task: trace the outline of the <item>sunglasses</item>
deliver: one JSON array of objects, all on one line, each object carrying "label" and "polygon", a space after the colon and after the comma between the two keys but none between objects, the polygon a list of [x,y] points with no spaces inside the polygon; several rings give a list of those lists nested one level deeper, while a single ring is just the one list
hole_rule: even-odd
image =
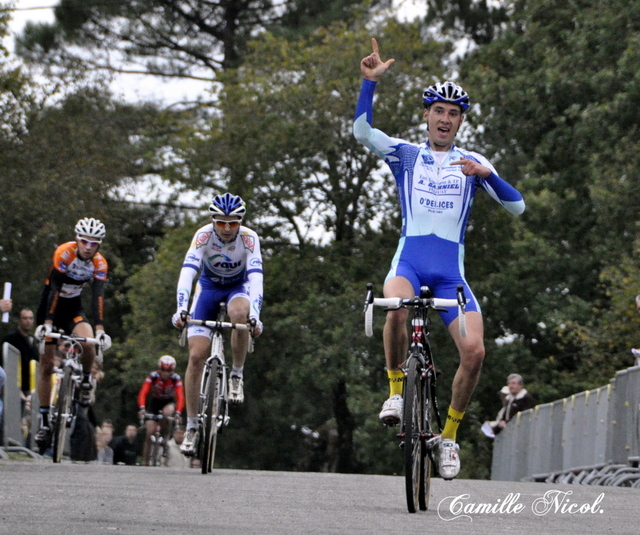
[{"label": "sunglasses", "polygon": [[239,227],[242,221],[238,220],[230,221],[223,220],[213,219],[215,226],[220,228],[224,228],[228,225],[230,229],[235,229]]},{"label": "sunglasses", "polygon": [[79,238],[81,239],[79,240],[83,245],[93,247],[100,245],[102,243],[99,241],[93,241],[87,240],[83,238]]}]

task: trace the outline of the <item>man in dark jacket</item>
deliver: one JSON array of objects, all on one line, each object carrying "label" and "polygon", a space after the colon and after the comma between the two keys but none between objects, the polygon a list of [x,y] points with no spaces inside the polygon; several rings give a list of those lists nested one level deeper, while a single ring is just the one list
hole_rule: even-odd
[{"label": "man in dark jacket", "polygon": [[137,427],[131,424],[127,426],[124,436],[117,437],[112,441],[110,445],[113,451],[113,464],[118,464],[135,465],[138,456],[141,455],[141,449],[140,444],[137,439]]},{"label": "man in dark jacket", "polygon": [[522,375],[517,374],[510,374],[507,379],[507,385],[509,392],[504,401],[503,406],[491,426],[496,436],[518,412],[530,409],[535,406],[535,402],[533,398],[524,387]]}]

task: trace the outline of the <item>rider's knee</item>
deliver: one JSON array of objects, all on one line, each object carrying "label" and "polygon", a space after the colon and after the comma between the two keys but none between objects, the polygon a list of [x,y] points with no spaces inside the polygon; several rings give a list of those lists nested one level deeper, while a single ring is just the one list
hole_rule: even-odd
[{"label": "rider's knee", "polygon": [[464,349],[461,355],[461,361],[463,365],[473,373],[479,373],[483,363],[485,355],[485,351],[484,344],[480,342]]},{"label": "rider's knee", "polygon": [[228,312],[229,318],[232,323],[246,323],[248,320],[248,312],[241,310],[229,310]]},{"label": "rider's knee", "polygon": [[406,330],[406,323],[408,316],[408,311],[405,309],[397,309],[399,310],[388,311],[386,318],[386,323],[394,327],[400,327]]}]

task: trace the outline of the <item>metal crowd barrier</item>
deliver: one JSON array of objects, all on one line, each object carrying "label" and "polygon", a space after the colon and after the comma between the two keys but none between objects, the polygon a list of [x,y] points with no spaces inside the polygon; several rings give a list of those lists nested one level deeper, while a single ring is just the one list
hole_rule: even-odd
[{"label": "metal crowd barrier", "polygon": [[[19,368],[21,364],[21,356],[19,350],[12,345],[5,342],[2,346],[3,358],[3,368],[7,376],[3,393],[4,406],[2,422],[2,443],[0,443],[0,458],[5,460],[9,459],[8,453],[23,454],[36,459],[41,456],[25,446],[25,440],[22,429],[22,408],[20,398],[20,389],[18,385]],[[38,403],[37,396],[32,396],[32,437],[37,431],[37,411]]]},{"label": "metal crowd barrier", "polygon": [[640,366],[618,371],[608,385],[584,392],[550,403],[538,405],[532,409],[519,413],[494,440],[491,480],[516,481],[522,480],[640,487]]}]

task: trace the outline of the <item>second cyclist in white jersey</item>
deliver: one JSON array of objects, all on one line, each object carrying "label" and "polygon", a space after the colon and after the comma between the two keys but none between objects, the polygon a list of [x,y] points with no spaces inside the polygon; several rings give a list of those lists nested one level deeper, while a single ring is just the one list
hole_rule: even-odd
[{"label": "second cyclist in white jersey", "polygon": [[[263,273],[259,237],[254,231],[241,225],[247,209],[241,197],[226,193],[215,196],[209,208],[213,221],[202,227],[195,233],[181,270],[177,290],[177,311],[173,317],[173,323],[178,329],[183,327],[182,314],[187,311],[191,299],[190,318],[204,320],[216,320],[221,303],[226,303],[229,320],[234,323],[246,323],[252,318],[257,321],[253,336],[260,336],[262,325],[259,318],[263,299]],[[186,455],[194,455],[197,448],[197,419],[199,388],[204,365],[209,354],[212,331],[207,327],[188,325],[189,359],[184,381],[187,415],[187,432],[180,450]],[[232,359],[233,363],[229,381],[229,402],[242,403],[244,399],[243,384],[243,373],[248,345],[248,331],[233,330],[231,337]],[[195,278],[200,273],[192,299],[192,289]]]}]

